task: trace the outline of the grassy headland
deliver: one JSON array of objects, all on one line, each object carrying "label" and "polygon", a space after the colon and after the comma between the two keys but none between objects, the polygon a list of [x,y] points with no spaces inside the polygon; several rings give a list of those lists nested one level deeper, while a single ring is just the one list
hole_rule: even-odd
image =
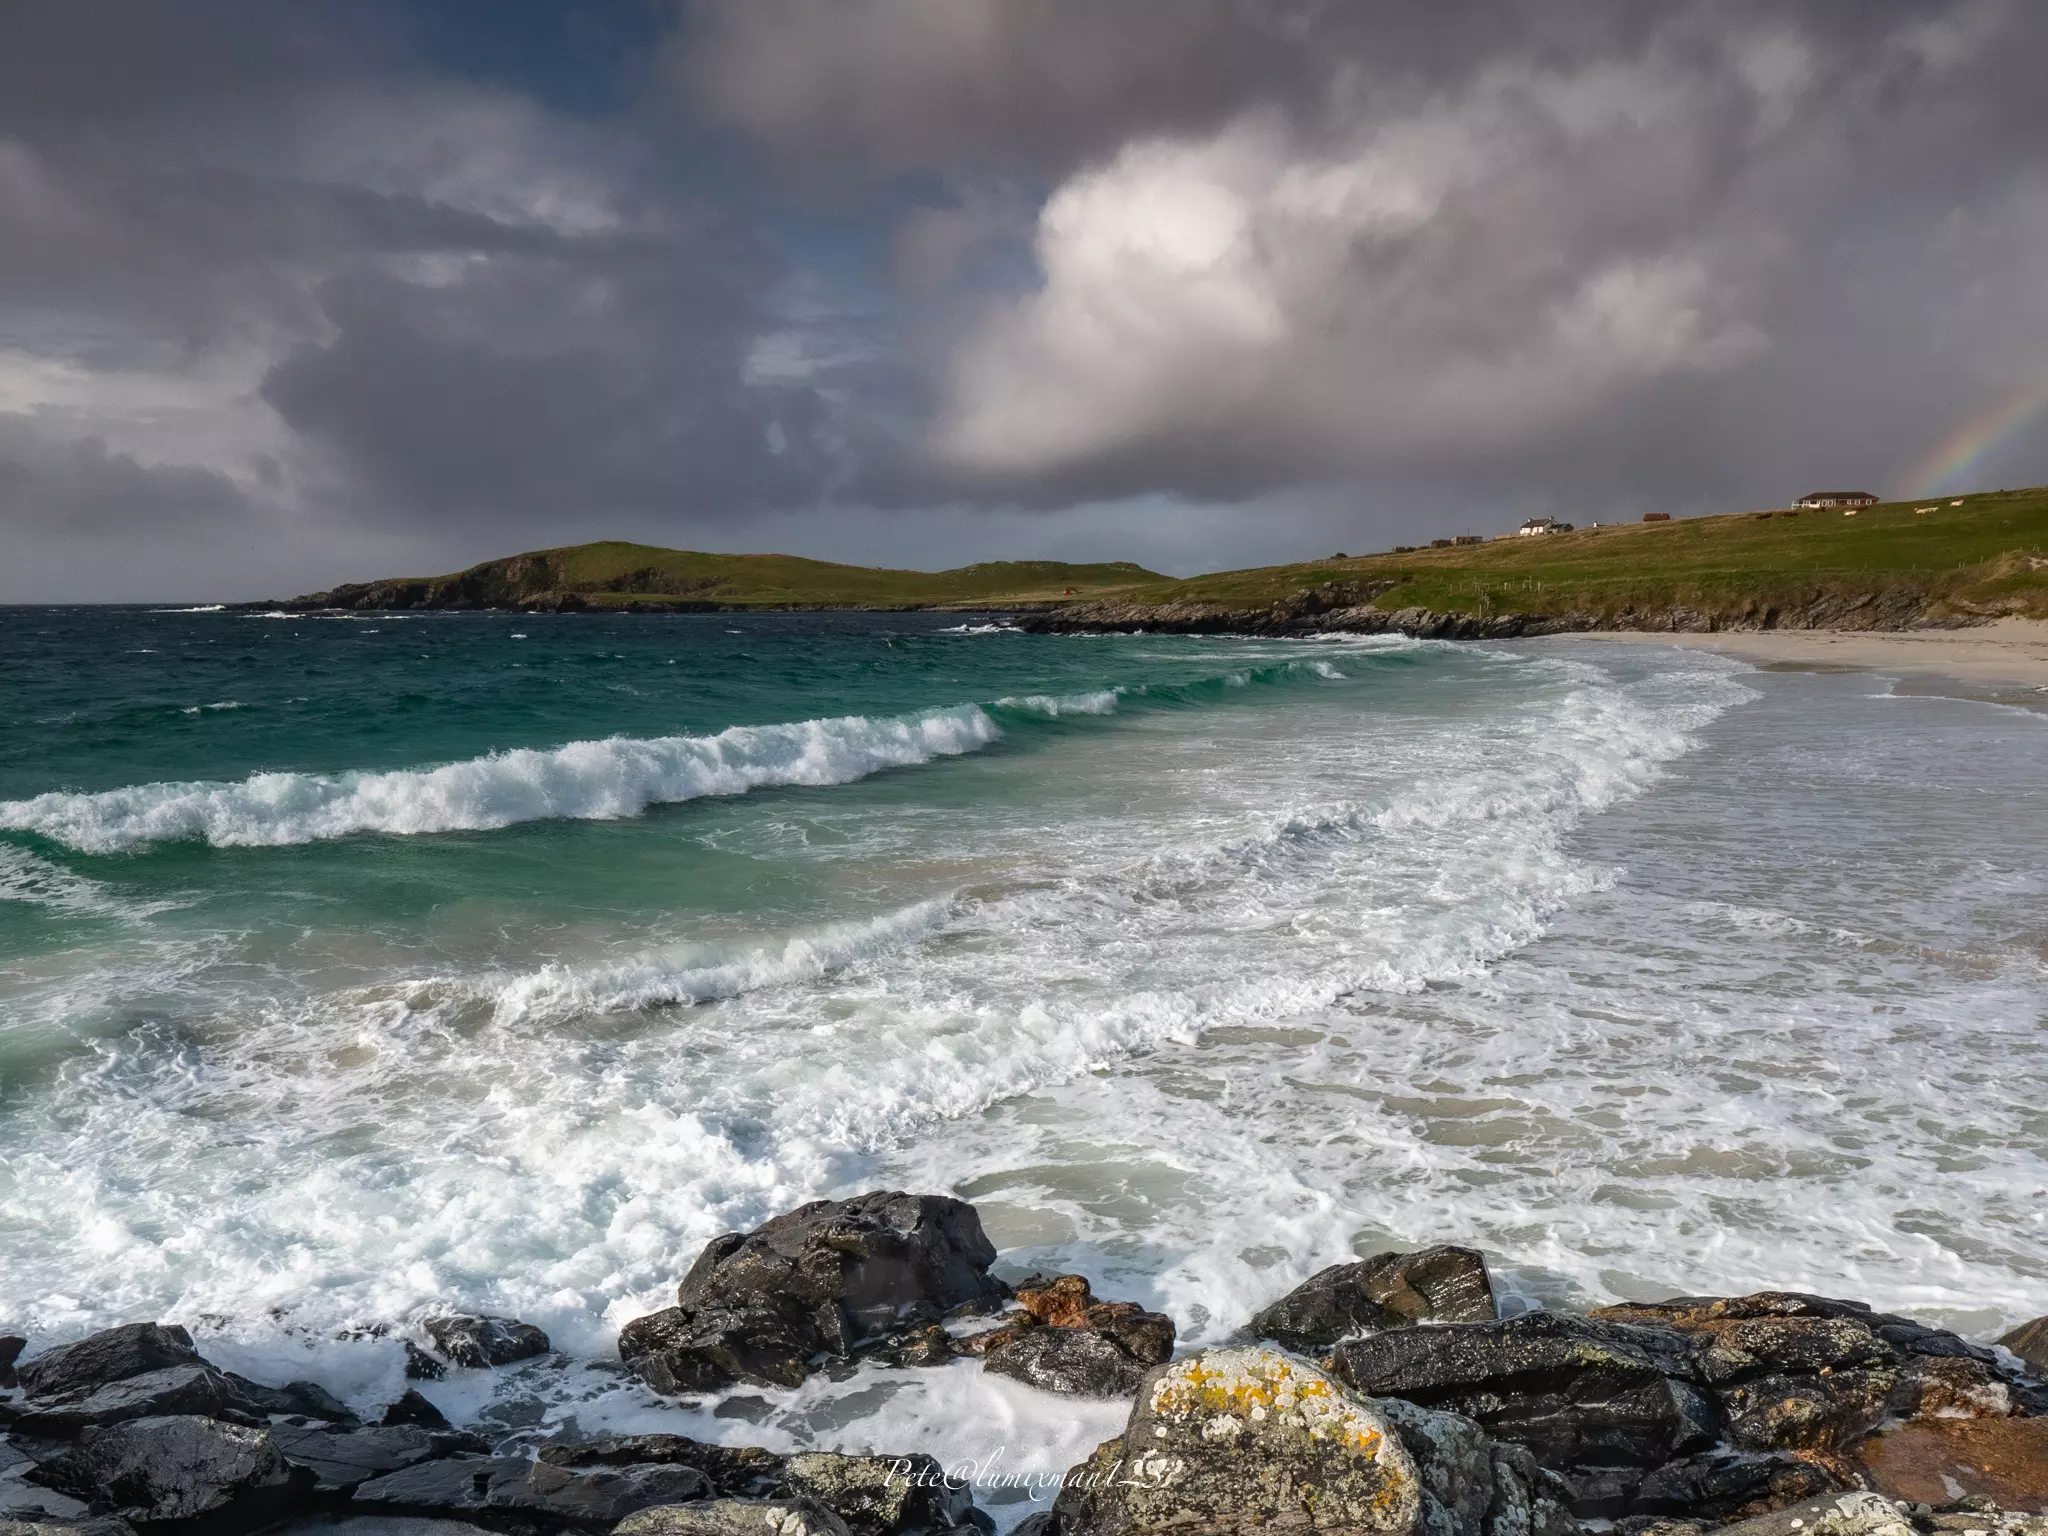
[{"label": "grassy headland", "polygon": [[364,608],[518,608],[670,611],[752,609],[884,609],[1032,607],[1097,598],[1170,579],[1132,563],[990,562],[937,572],[858,567],[777,554],[711,554],[611,541],[535,551],[483,563],[447,576],[390,579],[344,586],[294,599],[293,606]]},{"label": "grassy headland", "polygon": [[1533,629],[1897,628],[1920,624],[1965,624],[2008,614],[2048,619],[2048,487],[1870,506],[1850,516],[1836,510],[1758,512],[1581,529],[1571,532],[1224,572],[1177,580],[1129,563],[993,562],[934,572],[856,567],[781,555],[719,555],[610,541],[543,550],[483,563],[452,575],[371,582],[300,597],[294,605],[358,608],[515,608],[656,611],[772,609],[1037,609],[1036,628],[1400,628],[1421,632],[1515,632]]}]

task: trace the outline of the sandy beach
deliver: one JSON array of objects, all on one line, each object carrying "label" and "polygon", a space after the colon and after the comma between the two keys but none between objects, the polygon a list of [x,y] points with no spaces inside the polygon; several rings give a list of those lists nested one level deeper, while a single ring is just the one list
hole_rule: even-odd
[{"label": "sandy beach", "polygon": [[[1840,667],[1941,677],[1978,686],[2048,690],[2048,621],[2010,618],[1974,628],[1893,632],[1781,630],[1667,634],[1654,637],[1660,642],[1716,650],[1768,664],[1793,667]],[[1607,638],[1638,641],[1651,637],[1635,634],[1613,634]]]}]

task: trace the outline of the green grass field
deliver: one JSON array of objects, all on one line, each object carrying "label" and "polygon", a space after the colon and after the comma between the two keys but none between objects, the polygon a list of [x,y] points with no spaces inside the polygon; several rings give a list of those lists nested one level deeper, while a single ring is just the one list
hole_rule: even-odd
[{"label": "green grass field", "polygon": [[1382,610],[1416,607],[1458,613],[1616,614],[1682,605],[1729,617],[1800,606],[1831,595],[1909,591],[1927,598],[1934,617],[1971,616],[1994,609],[2048,618],[2048,487],[1910,502],[1882,504],[1845,517],[1840,511],[1750,513],[1583,529],[1568,533],[1220,573],[1141,587],[1126,594],[1134,602],[1197,601],[1252,608],[1333,583],[1393,583],[1372,600]]}]

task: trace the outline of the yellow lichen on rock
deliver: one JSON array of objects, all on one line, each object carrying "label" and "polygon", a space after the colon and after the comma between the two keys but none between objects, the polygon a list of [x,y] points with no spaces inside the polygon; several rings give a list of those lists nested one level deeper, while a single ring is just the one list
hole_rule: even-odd
[{"label": "yellow lichen on rock", "polygon": [[1156,1417],[1180,1421],[1206,1417],[1198,1432],[1206,1439],[1235,1438],[1248,1421],[1299,1428],[1316,1440],[1337,1440],[1362,1456],[1377,1460],[1384,1436],[1338,1384],[1276,1350],[1256,1348],[1213,1351],[1182,1361],[1154,1382],[1149,1406]]}]

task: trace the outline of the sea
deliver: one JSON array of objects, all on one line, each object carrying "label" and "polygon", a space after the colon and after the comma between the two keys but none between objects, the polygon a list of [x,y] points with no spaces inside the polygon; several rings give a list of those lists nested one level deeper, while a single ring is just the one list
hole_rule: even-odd
[{"label": "sea", "polygon": [[398,1395],[405,1330],[451,1308],[522,1317],[551,1335],[553,1357],[421,1385],[453,1418],[512,1438],[657,1427],[748,1444],[924,1451],[978,1465],[1004,1522],[1125,1415],[953,1367],[825,1373],[806,1385],[663,1406],[616,1367],[619,1326],[663,1304],[704,1243],[810,1200],[878,1188],[949,1192],[976,1204],[1008,1276],[1065,1270],[1175,1317],[1185,1346],[1220,1341],[1317,1268],[1386,1249],[1450,1241],[1484,1250],[1507,1312],[1774,1287],[1853,1297],[1984,1338],[2048,1309],[2048,713],[1855,671],[1777,671],[1649,640],[1455,644],[1388,637],[1035,636],[990,616],[357,614],[81,607],[0,609],[0,1324],[42,1345],[139,1318],[186,1323],[210,1358],[264,1380],[317,1379],[367,1410]]}]

